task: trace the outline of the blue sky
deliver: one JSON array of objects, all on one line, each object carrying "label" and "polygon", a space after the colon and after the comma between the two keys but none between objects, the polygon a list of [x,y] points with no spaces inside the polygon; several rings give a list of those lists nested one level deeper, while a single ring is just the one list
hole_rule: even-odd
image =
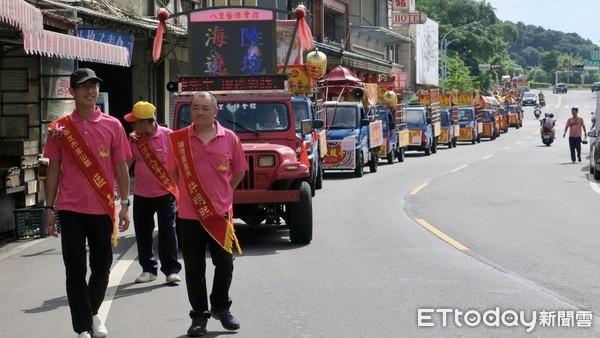
[{"label": "blue sky", "polygon": [[496,8],[495,12],[497,17],[501,20],[506,20],[514,22],[521,22],[567,33],[577,33],[582,37],[590,40],[595,44],[600,45],[600,1],[596,0],[485,0],[485,2],[490,3],[492,7]]}]

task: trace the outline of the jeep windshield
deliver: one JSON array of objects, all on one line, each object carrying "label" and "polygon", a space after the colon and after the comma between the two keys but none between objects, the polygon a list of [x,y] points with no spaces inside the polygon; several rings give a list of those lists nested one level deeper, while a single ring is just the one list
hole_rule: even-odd
[{"label": "jeep windshield", "polygon": [[219,111],[216,118],[223,127],[230,129],[237,133],[256,132],[269,132],[285,130],[289,128],[288,107],[283,103],[261,102],[236,102],[234,103],[227,103],[219,104]]},{"label": "jeep windshield", "polygon": [[328,129],[356,129],[357,127],[356,117],[357,111],[357,107],[333,106],[326,106],[325,109],[326,118],[326,122]]},{"label": "jeep windshield", "polygon": [[407,109],[405,113],[406,117],[406,122],[409,124],[425,124],[425,122],[423,110]]}]

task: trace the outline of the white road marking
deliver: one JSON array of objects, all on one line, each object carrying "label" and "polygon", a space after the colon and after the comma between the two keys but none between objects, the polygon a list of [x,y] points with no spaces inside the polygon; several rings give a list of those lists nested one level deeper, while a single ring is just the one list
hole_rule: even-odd
[{"label": "white road marking", "polygon": [[105,321],[106,321],[113,299],[118,287],[120,284],[123,277],[132,263],[134,262],[137,255],[137,245],[133,244],[127,251],[118,261],[111,270],[110,274],[109,283],[106,291],[106,295],[104,301],[101,306],[98,312],[98,316]]},{"label": "white road marking", "polygon": [[482,160],[486,160],[494,156],[494,154],[489,154],[491,155],[488,155],[482,158]]}]

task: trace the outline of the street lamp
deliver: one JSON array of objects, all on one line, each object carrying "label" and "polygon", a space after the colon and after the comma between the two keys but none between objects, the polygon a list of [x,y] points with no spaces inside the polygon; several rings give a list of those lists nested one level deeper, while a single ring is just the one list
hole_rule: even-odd
[{"label": "street lamp", "polygon": [[474,21],[451,29],[443,36],[441,40],[440,47],[443,53],[442,64],[442,93],[445,93],[445,82],[447,74],[447,47],[453,42],[458,40],[456,39],[447,42],[446,38],[449,34],[457,30],[466,28],[472,25],[479,23],[479,21]]}]

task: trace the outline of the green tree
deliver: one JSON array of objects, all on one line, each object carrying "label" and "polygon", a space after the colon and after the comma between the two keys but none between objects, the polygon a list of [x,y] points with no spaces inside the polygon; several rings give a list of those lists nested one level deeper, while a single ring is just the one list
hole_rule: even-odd
[{"label": "green tree", "polygon": [[479,88],[478,84],[475,80],[471,75],[468,67],[464,63],[461,59],[455,56],[450,56],[452,57],[448,57],[448,68],[447,77],[445,83],[446,91],[454,90],[458,90],[460,92],[471,92],[475,91]]}]

